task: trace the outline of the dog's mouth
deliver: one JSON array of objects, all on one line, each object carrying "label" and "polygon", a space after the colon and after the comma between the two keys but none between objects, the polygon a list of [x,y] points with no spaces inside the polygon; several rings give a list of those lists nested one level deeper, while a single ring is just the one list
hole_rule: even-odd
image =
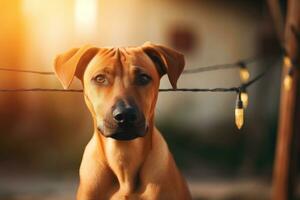
[{"label": "dog's mouth", "polygon": [[118,125],[104,120],[102,124],[102,126],[98,126],[98,130],[102,135],[106,137],[116,139],[114,140],[126,141],[133,140],[140,137],[144,137],[146,134],[148,130],[148,126],[146,124],[144,120],[139,122],[135,124]]},{"label": "dog's mouth", "polygon": [[125,141],[127,141],[132,140],[140,137],[143,137],[138,134],[134,133],[129,133],[131,134],[124,132],[117,132],[115,133],[110,136],[107,136],[116,140]]}]

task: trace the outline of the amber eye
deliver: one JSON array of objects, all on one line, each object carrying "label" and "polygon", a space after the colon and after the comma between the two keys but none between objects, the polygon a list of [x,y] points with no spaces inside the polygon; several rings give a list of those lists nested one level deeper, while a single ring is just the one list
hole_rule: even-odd
[{"label": "amber eye", "polygon": [[101,74],[99,75],[97,75],[94,79],[94,81],[98,84],[104,85],[108,85],[109,82],[108,81],[105,75]]},{"label": "amber eye", "polygon": [[146,74],[138,74],[135,81],[137,85],[146,85],[152,80],[150,76]]}]

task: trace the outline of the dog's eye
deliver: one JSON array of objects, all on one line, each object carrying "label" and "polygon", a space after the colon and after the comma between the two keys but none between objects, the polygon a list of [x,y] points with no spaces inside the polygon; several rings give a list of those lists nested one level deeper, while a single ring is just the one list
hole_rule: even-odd
[{"label": "dog's eye", "polygon": [[101,74],[99,75],[97,75],[94,79],[95,82],[102,85],[108,85],[108,81],[105,75]]},{"label": "dog's eye", "polygon": [[135,81],[137,85],[146,85],[152,80],[151,77],[146,74],[141,74],[137,75],[137,76]]}]

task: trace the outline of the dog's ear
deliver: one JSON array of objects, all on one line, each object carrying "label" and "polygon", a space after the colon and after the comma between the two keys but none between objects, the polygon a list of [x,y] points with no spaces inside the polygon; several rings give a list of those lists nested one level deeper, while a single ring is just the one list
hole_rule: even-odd
[{"label": "dog's ear", "polygon": [[54,69],[57,76],[60,81],[65,89],[69,88],[70,85],[75,76],[80,79],[82,80],[83,74],[87,66],[92,59],[97,53],[100,49],[90,46],[91,45],[86,45],[86,46],[79,48],[75,48],[57,56],[55,60],[55,64]]},{"label": "dog's ear", "polygon": [[179,77],[183,70],[185,63],[184,55],[174,50],[161,45],[151,44],[150,42],[146,42],[142,47],[143,51],[149,56],[156,66],[159,73],[162,76],[167,73],[168,75],[169,80],[173,88],[176,89],[177,87],[177,81]]}]

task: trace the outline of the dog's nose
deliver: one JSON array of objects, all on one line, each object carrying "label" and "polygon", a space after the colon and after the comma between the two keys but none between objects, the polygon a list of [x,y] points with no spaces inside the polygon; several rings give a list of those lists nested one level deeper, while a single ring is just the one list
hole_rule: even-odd
[{"label": "dog's nose", "polygon": [[137,115],[137,110],[132,107],[117,106],[113,111],[113,117],[115,121],[119,124],[123,124],[132,123],[136,122],[138,118]]}]

